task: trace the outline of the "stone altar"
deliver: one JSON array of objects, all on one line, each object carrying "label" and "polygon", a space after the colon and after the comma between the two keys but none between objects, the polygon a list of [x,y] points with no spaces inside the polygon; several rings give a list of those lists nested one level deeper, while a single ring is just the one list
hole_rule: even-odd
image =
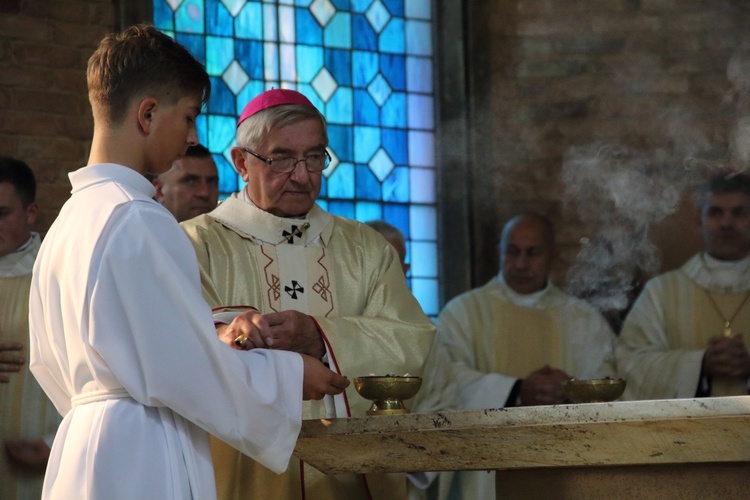
[{"label": "stone altar", "polygon": [[449,411],[427,414],[392,415],[304,421],[294,455],[326,473],[410,472],[454,470],[496,470],[499,498],[729,498],[750,498],[750,396],[737,397],[580,404],[467,411]]}]

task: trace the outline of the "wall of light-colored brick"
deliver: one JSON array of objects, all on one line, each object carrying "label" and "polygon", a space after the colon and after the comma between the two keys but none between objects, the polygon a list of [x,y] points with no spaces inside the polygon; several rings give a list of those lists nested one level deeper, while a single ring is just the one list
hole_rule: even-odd
[{"label": "wall of light-colored brick", "polygon": [[36,174],[38,185],[37,198],[42,210],[35,229],[45,232],[71,192],[66,173],[81,167],[87,160],[93,124],[87,98],[85,75],[88,58],[104,35],[115,29],[115,9],[111,0],[2,0],[0,4],[0,154],[15,156],[27,162]]}]

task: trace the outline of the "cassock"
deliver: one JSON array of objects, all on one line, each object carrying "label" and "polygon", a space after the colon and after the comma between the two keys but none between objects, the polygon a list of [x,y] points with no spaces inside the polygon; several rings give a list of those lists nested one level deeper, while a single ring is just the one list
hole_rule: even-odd
[{"label": "cassock", "polygon": [[202,298],[198,265],[192,248],[173,216],[151,198],[156,190],[141,174],[119,165],[98,163],[69,174],[73,191],[43,242],[34,268],[30,300],[31,370],[64,418],[54,441],[44,485],[44,498],[57,499],[103,498],[112,499],[215,499],[215,488],[208,433],[214,434],[280,473],[286,467],[300,429],[303,370],[302,358],[294,353],[259,350],[254,352],[234,351],[217,339],[211,310]]},{"label": "cassock", "polygon": [[[396,374],[420,375],[434,336],[434,327],[409,290],[395,251],[381,235],[364,224],[329,214],[316,205],[304,218],[294,219],[277,217],[255,206],[243,192],[229,198],[212,212],[182,223],[198,255],[206,300],[219,312],[237,306],[255,306],[263,313],[295,310],[311,315],[318,326],[326,346],[326,358],[332,369],[352,380],[358,376]],[[406,494],[406,480],[402,474],[327,476],[293,458],[287,472],[279,476],[216,440],[212,440],[218,491],[220,499],[273,498],[296,499],[368,498],[368,489],[373,498],[403,498]],[[361,398],[352,384],[327,413],[325,401],[304,402],[304,419],[356,416],[364,417],[372,402]]]},{"label": "cassock", "polygon": [[[28,365],[24,363],[19,372],[10,374],[10,383],[0,385],[0,435],[2,441],[12,439],[45,440],[50,447],[60,420],[59,415],[28,369]],[[33,266],[41,242],[39,234],[33,232],[30,240],[17,251],[0,258],[0,342],[20,342],[25,348],[17,352],[19,356],[27,357],[29,339],[28,314],[29,292]],[[4,449],[0,449],[0,499],[37,499],[41,497],[43,474],[26,470],[11,463]]]},{"label": "cassock", "polygon": [[[727,322],[732,333],[743,333],[746,345],[750,336],[750,257],[735,262],[719,261],[703,253],[694,256],[679,269],[665,273],[649,281],[628,315],[616,345],[616,357],[620,374],[627,382],[624,399],[652,399],[691,398],[697,395],[701,382],[701,371],[703,356],[710,338],[722,335]],[[746,379],[713,378],[710,382],[710,396],[744,395],[748,393]]]},{"label": "cassock", "polygon": [[[482,286],[455,297],[445,306],[438,319],[436,343],[443,347],[433,350],[434,354],[450,360],[450,373],[446,375],[445,363],[429,362],[429,366],[443,373],[426,372],[426,379],[443,380],[443,384],[437,384],[429,391],[417,396],[416,412],[432,412],[442,409],[483,409],[504,407],[516,381],[545,365],[564,370],[572,377],[582,379],[610,377],[615,375],[613,348],[615,336],[605,318],[594,308],[584,301],[566,294],[550,283],[541,291],[526,295],[518,294],[505,283],[501,274]],[[462,471],[455,473],[441,473],[439,480],[439,497],[471,499],[495,498],[495,472],[479,471]],[[419,497],[419,491],[412,491],[412,497]],[[423,475],[415,475],[422,481]]]}]

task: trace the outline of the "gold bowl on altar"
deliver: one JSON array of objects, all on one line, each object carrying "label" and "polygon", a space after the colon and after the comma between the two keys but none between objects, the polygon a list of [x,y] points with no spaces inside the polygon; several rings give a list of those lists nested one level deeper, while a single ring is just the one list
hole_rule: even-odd
[{"label": "gold bowl on altar", "polygon": [[605,378],[603,379],[596,379],[582,380],[572,379],[562,382],[563,388],[567,398],[574,403],[609,402],[617,400],[624,392],[626,385],[626,380],[617,378]]},{"label": "gold bowl on altar", "polygon": [[357,391],[363,398],[374,401],[366,415],[381,415],[404,414],[410,413],[402,401],[414,397],[420,389],[422,382],[422,377],[386,375],[388,376],[366,376],[354,378],[354,383]]}]

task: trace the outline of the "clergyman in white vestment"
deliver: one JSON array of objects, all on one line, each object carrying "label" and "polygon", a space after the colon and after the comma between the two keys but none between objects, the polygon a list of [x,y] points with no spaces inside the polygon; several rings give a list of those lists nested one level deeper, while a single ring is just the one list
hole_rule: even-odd
[{"label": "clergyman in white vestment", "polygon": [[659,399],[743,395],[748,394],[748,378],[750,374],[750,360],[745,335],[750,333],[750,177],[745,173],[720,171],[709,178],[701,188],[697,199],[705,250],[693,257],[680,268],[663,274],[649,281],[628,315],[616,345],[616,355],[619,373],[628,381],[624,397],[628,399]]},{"label": "clergyman in white vestment", "polygon": [[[424,376],[429,388],[417,396],[415,411],[427,413],[448,409],[479,409],[560,404],[567,402],[560,382],[572,378],[601,378],[615,375],[612,352],[615,336],[603,315],[586,302],[566,294],[549,281],[549,274],[554,255],[554,235],[551,223],[540,215],[527,214],[513,217],[504,227],[500,242],[501,272],[485,285],[455,297],[442,310],[438,319],[437,338]],[[495,473],[486,471],[463,471],[455,473],[440,473],[438,485],[430,489],[441,498],[482,499],[495,498]],[[415,482],[424,489],[435,475],[430,473],[411,475]],[[410,495],[415,498],[424,497],[424,493],[413,487]]]}]

